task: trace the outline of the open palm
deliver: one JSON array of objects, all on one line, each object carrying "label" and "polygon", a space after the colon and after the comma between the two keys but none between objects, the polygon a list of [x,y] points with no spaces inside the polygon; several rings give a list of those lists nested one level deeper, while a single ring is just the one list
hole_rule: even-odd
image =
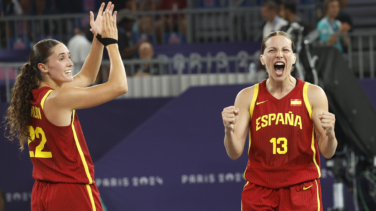
[{"label": "open palm", "polygon": [[[100,35],[102,32],[102,28],[103,12],[105,5],[105,3],[102,3],[99,9],[97,16],[97,17],[94,21],[94,15],[92,11],[90,11],[90,24],[92,33],[96,36],[98,32]],[[111,15],[114,8],[114,5],[110,2],[109,2],[106,8],[110,13]]]}]

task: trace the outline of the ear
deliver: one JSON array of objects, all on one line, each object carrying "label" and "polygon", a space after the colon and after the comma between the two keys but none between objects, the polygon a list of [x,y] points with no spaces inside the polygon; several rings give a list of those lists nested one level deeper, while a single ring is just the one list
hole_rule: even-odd
[{"label": "ear", "polygon": [[294,52],[294,57],[293,64],[295,64],[296,63],[296,59],[297,57],[295,53]]},{"label": "ear", "polygon": [[46,65],[42,63],[38,63],[37,67],[38,67],[39,70],[43,73],[47,73],[48,71],[48,69]]},{"label": "ear", "polygon": [[262,65],[265,65],[265,61],[264,60],[263,55],[260,55],[260,60]]}]

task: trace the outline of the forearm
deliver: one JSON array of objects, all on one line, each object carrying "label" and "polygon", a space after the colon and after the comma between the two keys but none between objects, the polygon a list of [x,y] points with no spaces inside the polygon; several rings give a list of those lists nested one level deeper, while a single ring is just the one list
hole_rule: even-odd
[{"label": "forearm", "polygon": [[328,40],[327,41],[327,45],[328,45],[332,46],[338,39],[338,35],[332,35],[330,39]]},{"label": "forearm", "polygon": [[325,138],[320,138],[319,142],[320,150],[321,153],[325,158],[330,159],[335,153],[337,146],[338,143],[334,133],[333,131],[333,134],[325,136]]},{"label": "forearm", "polygon": [[94,83],[95,80],[98,74],[99,68],[100,70],[100,65],[102,61],[103,53],[103,45],[94,37],[90,51],[86,59],[80,72],[83,76],[87,78],[89,85],[93,83]]},{"label": "forearm", "polygon": [[115,91],[127,92],[128,91],[128,87],[126,77],[126,75],[123,62],[119,53],[117,44],[111,44],[106,47],[107,50],[109,54],[111,66],[109,75],[109,79],[107,83],[113,85]]},{"label": "forearm", "polygon": [[230,130],[225,129],[225,133],[224,144],[228,155],[231,159],[235,160],[241,156],[243,152],[244,148],[244,143],[242,144],[241,142],[236,136],[233,130],[229,131]]},{"label": "forearm", "polygon": [[349,41],[349,37],[346,35],[344,35],[343,38],[343,44],[344,46],[348,46]]}]

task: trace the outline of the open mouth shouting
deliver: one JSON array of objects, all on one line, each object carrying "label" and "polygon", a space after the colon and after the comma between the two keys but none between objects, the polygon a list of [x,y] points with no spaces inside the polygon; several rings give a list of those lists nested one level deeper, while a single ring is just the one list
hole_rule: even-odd
[{"label": "open mouth shouting", "polygon": [[281,61],[277,61],[279,62],[275,62],[274,65],[274,70],[277,76],[282,76],[284,72],[285,68],[285,63]]}]

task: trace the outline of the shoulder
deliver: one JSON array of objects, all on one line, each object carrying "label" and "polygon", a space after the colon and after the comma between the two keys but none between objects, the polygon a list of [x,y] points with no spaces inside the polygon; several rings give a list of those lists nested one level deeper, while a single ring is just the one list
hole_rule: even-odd
[{"label": "shoulder", "polygon": [[316,85],[309,84],[307,90],[307,96],[310,103],[313,106],[320,104],[327,103],[327,98],[325,93],[323,89],[320,87]]},{"label": "shoulder", "polygon": [[256,84],[254,85],[241,90],[238,94],[236,98],[236,101],[249,104],[252,102],[252,99],[254,95],[254,92],[256,88],[257,85],[258,87],[258,84]]},{"label": "shoulder", "polygon": [[321,19],[317,24],[318,29],[319,28],[326,27],[327,25],[327,20],[326,22],[325,18]]}]

